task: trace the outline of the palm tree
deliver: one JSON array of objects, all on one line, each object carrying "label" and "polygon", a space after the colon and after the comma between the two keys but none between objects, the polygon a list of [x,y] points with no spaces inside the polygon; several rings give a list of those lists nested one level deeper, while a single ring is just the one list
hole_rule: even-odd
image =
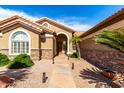
[{"label": "palm tree", "polygon": [[76,46],[76,53],[78,53],[80,58],[80,49],[79,47],[80,37],[76,35],[75,35],[70,39],[70,43],[77,45]]},{"label": "palm tree", "polygon": [[122,52],[124,52],[124,28],[118,28],[120,29],[112,30],[105,30],[101,32],[101,33],[96,36],[96,42],[102,44],[106,45],[110,47],[121,51]]}]

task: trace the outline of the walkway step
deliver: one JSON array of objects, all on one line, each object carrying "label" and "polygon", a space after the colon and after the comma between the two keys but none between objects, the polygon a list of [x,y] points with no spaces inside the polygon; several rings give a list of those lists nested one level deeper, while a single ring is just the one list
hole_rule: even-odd
[{"label": "walkway step", "polygon": [[51,79],[48,86],[50,88],[75,88],[76,86],[71,73],[71,68],[70,70],[69,64],[55,64],[55,67],[53,71]]}]

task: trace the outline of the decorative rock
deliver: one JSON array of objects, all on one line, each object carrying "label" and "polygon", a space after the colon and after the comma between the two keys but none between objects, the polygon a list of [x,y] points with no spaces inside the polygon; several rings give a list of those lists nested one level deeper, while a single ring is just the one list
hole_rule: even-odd
[{"label": "decorative rock", "polygon": [[7,83],[4,82],[0,80],[0,88],[6,88],[7,87]]},{"label": "decorative rock", "polygon": [[0,88],[4,88],[8,86],[9,84],[13,83],[14,79],[13,79],[8,76],[0,76]]},{"label": "decorative rock", "polygon": [[97,66],[98,65],[101,67],[109,68],[114,70],[120,73],[124,74],[124,65],[123,67],[124,61],[124,53],[122,53],[118,51],[111,51],[97,50],[83,49],[81,51],[82,54],[81,54],[83,58]]}]

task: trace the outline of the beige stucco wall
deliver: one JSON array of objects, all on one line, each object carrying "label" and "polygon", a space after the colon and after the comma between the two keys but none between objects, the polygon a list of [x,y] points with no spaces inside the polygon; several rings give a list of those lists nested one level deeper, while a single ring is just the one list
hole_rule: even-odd
[{"label": "beige stucco wall", "polygon": [[[18,31],[22,31],[26,32],[30,35],[31,39],[31,49],[38,49],[39,47],[39,35],[33,32],[21,27],[20,27],[18,28],[17,28],[13,30],[3,34],[3,35],[0,39],[0,49],[8,49],[9,47],[9,38],[11,34],[12,33]],[[52,37],[45,37],[45,42],[42,42],[41,47],[43,49],[52,49],[53,47],[53,41]]]},{"label": "beige stucco wall", "polygon": [[56,45],[56,39],[57,38],[53,37],[53,52],[55,56],[57,53],[56,48],[57,50]]},{"label": "beige stucco wall", "polygon": [[41,49],[53,49],[53,38],[51,37],[46,37],[45,41],[43,42],[41,42]]},{"label": "beige stucco wall", "polygon": [[39,38],[38,34],[35,33],[24,28],[21,27],[17,28],[8,32],[2,34],[4,35],[1,37],[0,38],[0,49],[9,49],[9,38],[11,34],[12,33],[18,31],[24,31],[28,33],[30,35],[31,39],[31,48],[34,49],[38,49],[39,45],[38,44]]},{"label": "beige stucco wall", "polygon": [[[31,50],[31,55],[32,59],[37,60],[39,60],[40,57],[39,46],[40,43],[38,42],[40,41],[39,38],[39,34],[33,32],[26,29],[22,27],[19,27],[15,29],[7,32],[3,33],[3,35],[4,36],[0,37],[0,52],[5,54],[9,56],[10,58],[12,57],[13,59],[14,55],[12,56],[13,55],[9,55],[9,41],[10,41],[9,39],[12,33],[16,32],[17,31],[23,31],[27,33],[30,37],[31,41],[31,48],[30,46]],[[45,42],[41,42],[41,48],[42,54],[41,56],[42,60],[44,58],[49,59],[47,58],[52,58],[53,56],[53,48],[52,50],[53,46],[53,38],[50,36],[51,37],[45,36]]]},{"label": "beige stucco wall", "polygon": [[95,41],[95,37],[91,37],[91,38],[86,39],[81,42],[80,44],[80,48],[83,49],[88,49],[93,50],[91,49],[96,50],[102,50],[100,49],[107,51],[115,51],[115,50],[107,46],[101,44],[97,44]]},{"label": "beige stucco wall", "polygon": [[80,47],[84,49],[93,49],[100,50],[103,49],[101,50],[111,51],[115,51],[115,50],[104,45],[98,44],[95,43],[95,35],[96,35],[105,29],[107,29],[112,30],[117,29],[124,26],[124,20],[122,20],[120,21],[115,23],[102,29],[97,31],[97,32],[91,34],[83,38],[80,39],[82,39]]},{"label": "beige stucco wall", "polygon": [[[11,30],[2,34],[4,35],[1,37],[0,38],[0,49],[1,51],[5,49],[9,49],[9,41],[10,35],[14,32],[19,31],[23,31],[29,34],[29,35],[31,39],[31,47],[29,47],[33,50],[37,50],[38,52],[40,46],[44,51],[52,51],[51,54],[52,52],[51,57],[53,53],[56,54],[56,39],[55,37],[50,35],[51,34],[47,34],[47,37],[45,34],[45,40],[44,42],[40,42],[39,37],[40,36],[36,33],[34,32],[36,31],[31,31],[28,29],[22,27],[18,27],[18,28]],[[72,49],[72,45],[73,44],[69,43],[69,41],[72,37],[72,32],[70,32],[53,24],[49,23],[50,24],[48,28],[51,30],[56,32],[58,36],[60,34],[65,34],[67,36],[68,40],[68,52],[72,53],[72,52],[76,51]]]},{"label": "beige stucco wall", "polygon": [[[71,40],[72,34],[72,33],[66,30],[64,30],[64,29],[57,26],[51,23],[49,23],[49,27],[48,28],[52,30],[53,31],[54,31],[58,34],[62,34],[60,33],[65,34],[66,34],[66,35],[68,38],[69,50],[68,52],[72,52],[76,51],[72,49],[72,43],[69,43],[70,38]],[[48,22],[47,21],[47,23],[48,23]]]}]

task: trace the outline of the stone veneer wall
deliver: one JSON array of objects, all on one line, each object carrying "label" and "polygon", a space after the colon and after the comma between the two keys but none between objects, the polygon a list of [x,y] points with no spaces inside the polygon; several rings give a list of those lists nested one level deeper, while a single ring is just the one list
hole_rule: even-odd
[{"label": "stone veneer wall", "polygon": [[53,50],[51,49],[42,49],[42,59],[52,59],[53,57]]},{"label": "stone veneer wall", "polygon": [[[42,49],[41,52],[41,59],[49,59],[53,58],[53,53],[52,49]],[[39,60],[39,49],[32,49],[31,52],[31,56],[32,60]],[[0,53],[6,54],[10,59],[12,59],[16,56],[13,55],[12,56],[10,55],[9,54],[9,49],[0,49]]]},{"label": "stone veneer wall", "polygon": [[31,49],[31,56],[32,60],[39,60],[39,49]]},{"label": "stone veneer wall", "polygon": [[9,49],[0,49],[0,53],[2,53],[6,55],[11,59],[12,59],[16,56],[10,56],[9,53]]},{"label": "stone veneer wall", "polygon": [[116,51],[107,51],[100,49],[102,50],[87,49],[81,49],[81,54],[82,58],[86,59],[87,61],[101,68],[101,69],[108,68],[112,69],[123,74],[124,74],[124,53],[123,53],[119,51],[114,50]]}]

